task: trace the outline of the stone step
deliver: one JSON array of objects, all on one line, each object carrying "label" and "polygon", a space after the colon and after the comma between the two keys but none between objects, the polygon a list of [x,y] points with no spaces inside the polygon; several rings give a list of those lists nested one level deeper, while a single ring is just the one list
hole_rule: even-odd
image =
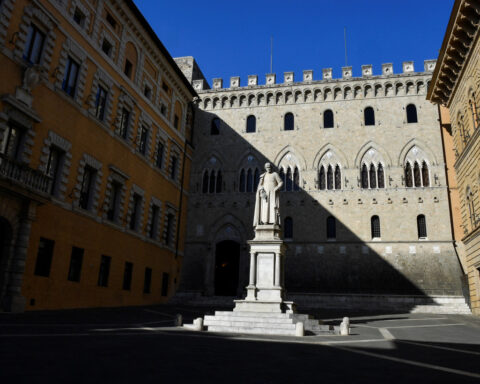
[{"label": "stone step", "polygon": [[243,316],[247,317],[270,318],[291,318],[292,315],[287,313],[264,312],[258,312],[236,311],[215,311],[215,315],[226,316],[234,316],[239,317]]},{"label": "stone step", "polygon": [[295,336],[295,328],[291,329],[266,328],[262,327],[255,327],[233,326],[229,327],[229,326],[212,325],[208,327],[208,331],[213,332],[238,333],[253,334],[282,335],[291,336]]},{"label": "stone step", "polygon": [[205,315],[204,320],[207,321],[216,321],[247,322],[269,324],[295,324],[294,320],[290,318],[278,318],[256,317],[239,316],[217,315],[213,316],[209,315]]},{"label": "stone step", "polygon": [[464,303],[463,305],[442,305],[438,306],[432,305],[417,305],[408,312],[412,313],[424,313],[447,314],[465,314],[470,315],[471,311],[467,304]]},{"label": "stone step", "polygon": [[289,323],[271,323],[251,321],[238,321],[226,320],[208,319],[204,319],[204,325],[209,327],[212,326],[221,326],[230,327],[237,328],[235,327],[254,328],[261,328],[282,329],[286,329],[295,330],[296,325],[292,323],[288,324]]}]

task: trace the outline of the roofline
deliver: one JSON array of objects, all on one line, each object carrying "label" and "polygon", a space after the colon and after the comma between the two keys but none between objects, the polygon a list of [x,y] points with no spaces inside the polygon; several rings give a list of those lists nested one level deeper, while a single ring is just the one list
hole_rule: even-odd
[{"label": "roofline", "polygon": [[145,29],[150,37],[165,57],[168,62],[190,92],[194,97],[198,97],[198,94],[177,65],[172,57],[159,38],[143,15],[134,3],[134,0],[124,0],[130,10],[142,25]]}]

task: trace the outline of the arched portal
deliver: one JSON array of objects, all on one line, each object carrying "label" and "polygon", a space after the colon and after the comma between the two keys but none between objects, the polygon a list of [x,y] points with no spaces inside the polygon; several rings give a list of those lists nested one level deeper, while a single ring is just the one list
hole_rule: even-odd
[{"label": "arched portal", "polygon": [[240,244],[238,242],[231,240],[224,240],[216,244],[215,255],[215,295],[224,296],[237,296],[237,291],[239,279]]}]

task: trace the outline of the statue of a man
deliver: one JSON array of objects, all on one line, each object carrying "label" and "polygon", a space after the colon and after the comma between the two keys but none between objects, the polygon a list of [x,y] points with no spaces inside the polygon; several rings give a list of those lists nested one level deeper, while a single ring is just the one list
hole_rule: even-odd
[{"label": "statue of a man", "polygon": [[261,175],[256,193],[256,200],[253,226],[268,224],[276,224],[280,225],[279,202],[279,190],[283,187],[283,182],[278,173],[274,172],[270,163],[265,163],[265,170],[266,172]]}]

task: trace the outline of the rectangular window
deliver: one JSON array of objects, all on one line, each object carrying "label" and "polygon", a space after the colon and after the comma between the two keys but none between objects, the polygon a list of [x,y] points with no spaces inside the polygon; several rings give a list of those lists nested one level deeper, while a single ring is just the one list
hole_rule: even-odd
[{"label": "rectangular window", "polygon": [[49,277],[54,247],[54,241],[44,238],[40,238],[36,261],[34,274],[38,276]]},{"label": "rectangular window", "polygon": [[101,257],[101,261],[99,271],[98,286],[106,287],[108,286],[108,282],[110,269],[111,261],[111,257],[102,255]]},{"label": "rectangular window", "polygon": [[174,117],[174,126],[178,131],[179,127],[179,119],[178,115],[175,114]]},{"label": "rectangular window", "polygon": [[72,251],[71,256],[68,278],[69,281],[78,282],[80,281],[81,271],[83,259],[84,251],[84,249],[76,247],[72,247]]},{"label": "rectangular window", "polygon": [[51,178],[51,187],[50,194],[54,196],[58,196],[58,191],[61,178],[60,172],[62,167],[63,160],[65,152],[54,146],[51,146],[45,174]]},{"label": "rectangular window", "polygon": [[162,82],[162,88],[167,94],[169,91],[169,86],[164,82]]},{"label": "rectangular window", "polygon": [[147,128],[143,126],[141,127],[140,138],[139,147],[138,149],[140,153],[144,155],[146,154],[146,150],[148,134],[148,128]]},{"label": "rectangular window", "polygon": [[166,245],[170,245],[173,241],[173,228],[174,220],[175,216],[173,214],[169,213],[166,218],[164,240]]},{"label": "rectangular window", "polygon": [[107,12],[106,16],[106,20],[112,27],[113,28],[115,29],[117,24],[116,20],[115,20],[111,14]]},{"label": "rectangular window", "polygon": [[135,193],[134,192],[133,199],[133,203],[132,212],[131,214],[129,226],[130,230],[137,231],[139,226],[140,212],[140,207],[142,199],[142,198],[139,194]]},{"label": "rectangular window", "polygon": [[107,213],[107,219],[115,223],[118,219],[120,205],[120,201],[122,186],[123,185],[117,182],[112,182],[111,190],[110,195],[109,205]]},{"label": "rectangular window", "polygon": [[133,264],[130,262],[125,262],[124,276],[123,281],[123,287],[121,287],[125,290],[130,290],[131,288],[132,276],[133,268]]},{"label": "rectangular window", "polygon": [[131,78],[133,66],[131,62],[127,59],[125,60],[124,73],[128,78]]},{"label": "rectangular window", "polygon": [[75,93],[77,80],[79,69],[79,64],[74,60],[70,57],[68,57],[67,62],[65,69],[65,73],[62,85],[62,89],[69,95],[74,98]]},{"label": "rectangular window", "polygon": [[166,116],[167,112],[167,108],[165,104],[162,103],[160,107],[160,111],[162,115]]},{"label": "rectangular window", "polygon": [[169,274],[164,272],[162,275],[162,285],[161,294],[162,296],[166,296],[168,295],[169,283]]},{"label": "rectangular window", "polygon": [[104,39],[102,45],[101,49],[106,55],[110,57],[110,54],[111,56],[113,46],[112,45],[107,39]]},{"label": "rectangular window", "polygon": [[123,108],[122,107],[122,111],[120,123],[119,133],[122,138],[127,139],[128,135],[128,129],[130,118],[130,113],[127,109]]},{"label": "rectangular window", "polygon": [[158,144],[156,159],[156,166],[161,169],[163,166],[164,147],[164,144],[160,142]]},{"label": "rectangular window", "polygon": [[86,17],[84,13],[77,7],[76,7],[74,12],[73,19],[77,24],[83,28],[85,24]]},{"label": "rectangular window", "polygon": [[159,213],[160,209],[157,205],[153,205],[152,208],[151,216],[151,220],[149,232],[149,237],[153,239],[157,238],[158,231],[159,217]]},{"label": "rectangular window", "polygon": [[151,293],[151,287],[152,269],[147,267],[145,269],[144,286],[143,293],[147,294],[150,293]]},{"label": "rectangular window", "polygon": [[89,210],[91,206],[91,197],[96,176],[96,170],[89,166],[85,166],[84,171],[80,194],[79,205],[82,209]]},{"label": "rectangular window", "polygon": [[146,98],[151,99],[152,93],[152,89],[147,85],[145,85],[144,92],[145,97],[148,97]]},{"label": "rectangular window", "polygon": [[177,156],[173,155],[171,161],[171,165],[170,176],[172,180],[176,180],[177,172],[178,159]]},{"label": "rectangular window", "polygon": [[45,38],[45,34],[39,30],[36,26],[32,24],[29,28],[28,32],[24,51],[23,56],[24,59],[33,64],[37,64],[40,62],[41,54],[43,49]]},{"label": "rectangular window", "polygon": [[98,89],[96,97],[95,110],[95,115],[99,120],[103,121],[105,116],[106,100],[107,102],[108,92],[101,86],[99,86]]},{"label": "rectangular window", "polygon": [[8,124],[6,132],[4,132],[4,139],[1,144],[0,152],[11,159],[19,161],[21,158],[22,150],[25,134],[25,130],[15,125],[10,123]]}]

